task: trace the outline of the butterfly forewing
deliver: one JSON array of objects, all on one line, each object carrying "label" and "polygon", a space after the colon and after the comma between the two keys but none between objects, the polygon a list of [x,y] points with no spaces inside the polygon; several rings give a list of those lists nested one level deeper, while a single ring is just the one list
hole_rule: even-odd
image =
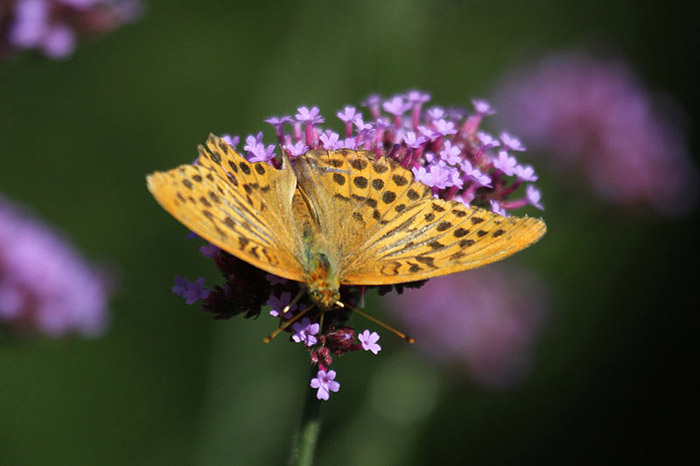
[{"label": "butterfly forewing", "polygon": [[291,202],[296,183],[293,172],[287,164],[282,171],[264,163],[250,163],[231,150],[221,148],[222,140],[211,135],[206,149],[200,146],[199,165],[184,165],[167,172],[156,172],[148,177],[148,187],[160,204],[172,215],[192,231],[223,250],[268,272],[282,277],[299,281],[304,281],[304,272],[299,260],[301,247],[300,240],[291,211]]}]

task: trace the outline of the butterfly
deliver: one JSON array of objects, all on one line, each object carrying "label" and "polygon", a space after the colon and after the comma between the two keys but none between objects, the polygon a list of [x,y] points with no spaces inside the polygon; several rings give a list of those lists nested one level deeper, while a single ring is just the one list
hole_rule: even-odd
[{"label": "butterfly", "polygon": [[219,137],[211,134],[205,146],[200,145],[197,162],[147,176],[148,189],[163,208],[193,232],[225,251],[273,275],[303,283],[313,302],[325,309],[339,305],[339,285],[390,285],[436,277],[482,266],[505,258],[533,244],[545,234],[546,227],[542,219],[505,217],[483,209],[434,198],[429,187],[414,180],[413,174],[390,158],[377,158],[369,152],[350,150],[326,151],[312,150],[292,161],[284,156],[280,170],[265,162],[250,163]]}]

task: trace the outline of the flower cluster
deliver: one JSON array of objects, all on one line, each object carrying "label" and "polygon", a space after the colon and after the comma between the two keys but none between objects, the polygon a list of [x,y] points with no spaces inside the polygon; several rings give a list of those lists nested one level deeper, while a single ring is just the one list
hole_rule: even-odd
[{"label": "flower cluster", "polygon": [[108,280],[102,272],[86,262],[71,246],[48,227],[0,197],[0,322],[18,332],[41,333],[56,337],[75,332],[89,337],[102,333],[108,322],[107,303],[110,292]]},{"label": "flower cluster", "polygon": [[[511,210],[529,205],[542,209],[539,192],[533,183],[538,178],[533,168],[518,161],[516,154],[526,150],[518,139],[505,131],[496,137],[480,129],[483,118],[494,113],[489,104],[481,100],[473,100],[474,110],[433,106],[425,108],[431,97],[417,90],[385,99],[372,95],[365,101],[366,113],[353,106],[346,106],[336,114],[342,130],[338,133],[321,125],[327,121],[317,107],[299,107],[296,114],[265,119],[274,129],[278,144],[265,144],[263,132],[245,137],[242,152],[250,162],[266,162],[279,168],[282,154],[292,161],[310,150],[335,150],[344,149],[369,151],[377,157],[389,157],[413,172],[416,180],[430,187],[434,196],[486,208],[507,216]],[[280,320],[280,328],[291,334],[291,340],[304,346],[310,353],[312,363],[318,366],[318,375],[311,382],[319,399],[328,399],[330,393],[339,389],[335,371],[329,369],[334,356],[361,350],[377,353],[380,349],[378,334],[368,330],[358,333],[347,324],[351,309],[361,302],[366,287],[341,286],[341,301],[346,307],[310,312],[310,300],[300,292],[299,284],[267,274],[208,244],[202,248],[203,255],[214,258],[226,281],[225,285],[206,290],[201,279],[194,282],[178,277],[173,291],[191,303],[203,299],[203,309],[214,314],[216,318],[226,318],[243,313],[248,317],[259,315],[262,304],[270,305],[272,316]],[[240,137],[227,135],[222,138],[235,149],[242,142]],[[382,287],[380,293],[416,286],[420,284],[404,284],[396,287]]]},{"label": "flower cluster", "polygon": [[52,59],[63,59],[71,54],[81,36],[93,36],[105,33],[137,18],[141,10],[140,0],[0,0],[0,57],[19,51],[28,49],[37,50]]},{"label": "flower cluster", "polygon": [[553,166],[566,170],[578,170],[596,194],[606,202],[626,208],[644,208],[668,215],[683,213],[692,208],[697,200],[697,171],[690,161],[684,136],[678,125],[670,120],[668,110],[650,95],[630,68],[621,61],[597,59],[583,51],[548,56],[533,65],[509,72],[497,91],[499,106],[509,110],[500,114],[504,123],[518,131],[530,144],[546,155]]}]

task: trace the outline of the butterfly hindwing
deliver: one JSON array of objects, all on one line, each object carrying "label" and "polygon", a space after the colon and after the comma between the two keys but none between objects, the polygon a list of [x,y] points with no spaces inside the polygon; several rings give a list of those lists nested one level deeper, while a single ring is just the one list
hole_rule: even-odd
[{"label": "butterfly hindwing", "polygon": [[415,209],[385,226],[367,241],[366,248],[353,264],[344,271],[342,282],[348,284],[393,284],[430,278],[479,267],[505,258],[533,244],[545,233],[545,226],[541,220],[532,218],[503,217],[492,212],[473,207],[468,209],[459,202],[434,199],[421,202]]}]

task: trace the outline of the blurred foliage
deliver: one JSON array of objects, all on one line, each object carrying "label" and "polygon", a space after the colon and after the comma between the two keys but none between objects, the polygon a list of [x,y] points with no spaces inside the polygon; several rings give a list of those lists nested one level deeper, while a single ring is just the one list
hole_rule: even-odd
[{"label": "blurred foliage", "polygon": [[[375,91],[386,95],[416,87],[432,93],[437,104],[467,105],[472,97],[488,97],[497,77],[513,62],[539,52],[589,44],[612,48],[629,57],[651,88],[665,90],[689,112],[689,128],[698,127],[698,71],[692,14],[654,2],[459,1],[455,0],[249,2],[151,1],[141,21],[81,46],[70,59],[57,63],[28,53],[0,66],[0,192],[27,205],[69,235],[87,255],[113,266],[120,276],[119,292],[112,304],[113,326],[105,337],[94,340],[1,340],[0,361],[0,464],[54,465],[223,464],[280,464],[299,415],[307,379],[306,354],[283,341],[261,342],[274,324],[271,319],[214,321],[169,292],[175,273],[217,279],[213,264],[201,257],[184,229],[160,209],[145,189],[144,174],[188,161],[209,132],[243,134],[268,129],[262,118],[293,112],[297,105],[319,105],[326,115]],[[426,464],[440,457],[448,464],[575,463],[660,458],[692,448],[679,440],[662,441],[690,420],[695,394],[687,382],[695,367],[699,295],[686,268],[698,263],[696,218],[665,220],[629,215],[601,205],[540,166],[549,233],[542,242],[517,259],[534,266],[549,281],[554,297],[553,311],[530,378],[518,389],[494,393],[473,386],[467,378],[424,361],[402,342],[385,336],[381,356],[350,355],[337,363],[342,390],[326,403],[319,464]],[[697,147],[697,137],[691,132],[691,148]]]}]

